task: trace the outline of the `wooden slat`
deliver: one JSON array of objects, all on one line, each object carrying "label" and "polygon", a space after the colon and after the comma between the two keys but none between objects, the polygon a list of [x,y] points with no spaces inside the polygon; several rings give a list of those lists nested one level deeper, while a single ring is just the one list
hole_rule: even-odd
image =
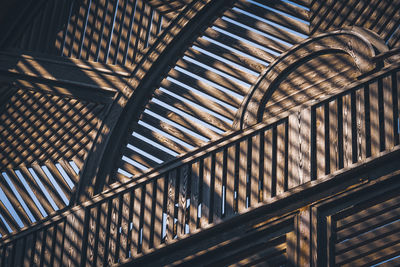
[{"label": "wooden slat", "polygon": [[89,40],[90,42],[88,45],[88,54],[87,59],[91,61],[98,61],[98,52],[100,47],[102,28],[102,21],[105,17],[105,10],[106,0],[100,0],[95,4],[96,8],[95,13],[95,17],[92,28],[93,27],[94,28],[92,31],[93,33]]},{"label": "wooden slat", "polygon": [[49,266],[52,265],[51,259],[54,252],[53,247],[53,242],[55,231],[53,230],[55,230],[54,226],[47,228],[46,231],[46,237],[43,247],[44,245],[44,256],[43,263],[45,266]]},{"label": "wooden slat", "polygon": [[214,191],[213,200],[213,223],[217,223],[221,222],[222,218],[223,193],[223,183],[224,179],[223,174],[224,169],[223,163],[224,165],[224,157],[226,157],[226,155],[223,150],[222,150],[215,153],[215,173],[214,184],[213,193]]},{"label": "wooden slat", "polygon": [[166,229],[166,242],[171,242],[174,238],[175,234],[174,236],[175,230],[174,232],[175,225],[174,221],[175,217],[175,203],[176,195],[179,193],[176,190],[177,170],[175,169],[168,174],[168,193],[167,208]]},{"label": "wooden slat", "polygon": [[282,123],[278,125],[277,126],[277,137],[276,154],[277,152],[276,161],[276,194],[278,195],[286,191],[287,186],[286,167],[287,169],[286,163],[287,165],[286,155],[287,157],[286,146],[286,123]]},{"label": "wooden slat", "polygon": [[[12,215],[10,211],[7,209],[2,201],[0,201],[0,210],[1,214],[10,228],[11,228],[12,232],[17,231],[20,229],[20,228],[15,218],[15,215]],[[6,233],[9,233],[7,229]]]},{"label": "wooden slat", "polygon": [[228,89],[233,92],[234,92],[243,96],[244,94],[245,96],[248,91],[248,87],[244,85],[227,78],[215,73],[215,72],[208,70],[197,65],[184,59],[179,59],[176,64],[178,66],[188,71],[189,72],[199,76],[218,85]]},{"label": "wooden slat", "polygon": [[19,179],[14,171],[15,170],[7,170],[6,173],[9,177],[16,189],[19,194],[27,206],[34,217],[36,221],[43,219],[43,216],[34,202],[25,188],[22,183]]},{"label": "wooden slat", "polygon": [[200,227],[205,228],[211,221],[211,210],[212,212],[211,203],[211,195],[213,192],[212,184],[215,177],[215,170],[212,168],[215,167],[215,162],[212,161],[215,160],[215,156],[214,159],[210,153],[204,159],[202,183],[201,206],[201,210]]},{"label": "wooden slat", "polygon": [[166,137],[165,136],[153,131],[141,126],[137,126],[135,129],[135,132],[153,141],[154,142],[158,143],[163,146],[179,154],[186,153],[189,149],[186,147],[171,140]]},{"label": "wooden slat", "polygon": [[271,128],[264,132],[264,161],[263,188],[263,201],[265,201],[272,197],[274,193],[274,188],[273,190],[274,185],[273,180],[273,157],[274,159],[273,150],[274,152],[273,145],[273,129]]},{"label": "wooden slat", "polygon": [[203,111],[199,108],[194,107],[188,103],[177,99],[159,90],[154,91],[154,97],[161,101],[170,105],[182,111],[199,119],[200,120],[205,122],[216,127],[225,131],[226,131],[231,128],[231,125],[230,125],[226,122],[207,113]]},{"label": "wooden slat", "polygon": [[97,266],[102,266],[106,265],[107,257],[108,246],[107,241],[109,237],[109,226],[111,211],[111,202],[110,200],[103,202],[100,206],[98,213],[99,212],[98,216],[100,217],[99,222],[98,238],[98,242],[97,246],[98,246],[96,258],[97,258],[96,265]]},{"label": "wooden slat", "polygon": [[242,55],[234,51],[225,48],[209,41],[204,38],[198,38],[194,43],[194,45],[198,46],[203,49],[207,51],[239,65],[255,72],[261,73],[264,68],[265,70],[265,66],[250,58]]},{"label": "wooden slat", "polygon": [[121,34],[121,39],[119,44],[119,48],[117,60],[117,64],[125,65],[128,51],[130,38],[133,22],[133,17],[135,10],[136,1],[126,1],[127,6],[125,11],[124,16]]},{"label": "wooden slat", "polygon": [[82,44],[82,48],[80,56],[81,59],[88,59],[90,52],[90,48],[95,31],[95,22],[97,14],[97,12],[99,4],[94,3],[90,1],[89,2],[88,10],[85,33],[85,37],[83,40]]},{"label": "wooden slat", "polygon": [[130,227],[130,221],[131,221],[130,217],[132,213],[131,212],[131,196],[130,192],[128,192],[122,195],[122,204],[121,211],[122,209],[121,218],[121,229],[119,247],[119,259],[122,260],[128,257],[129,255],[129,248],[128,244]]},{"label": "wooden slat", "polygon": [[[371,263],[375,261],[379,261],[379,257],[385,259],[385,256],[389,256],[394,255],[391,253],[398,253],[398,249],[396,252],[396,248],[400,248],[400,244],[395,244],[400,242],[400,232],[393,232],[390,236],[377,239],[347,252],[340,255],[335,258],[335,263],[340,264],[344,264],[348,266],[359,266],[360,263],[366,264]],[[362,251],[362,253],[359,252]]]},{"label": "wooden slat", "polygon": [[114,196],[111,203],[111,216],[109,225],[109,232],[108,253],[108,257],[107,264],[110,266],[115,263],[118,263],[118,250],[120,242],[119,241],[119,234],[121,219],[121,211],[122,203],[120,203],[122,198],[122,196],[118,195],[120,196]]},{"label": "wooden slat", "polygon": [[378,81],[372,82],[374,83],[369,84],[369,100],[370,106],[369,104],[370,110],[369,109],[370,115],[370,124],[371,144],[371,156],[373,156],[377,155],[380,151],[380,135],[379,108],[379,101],[378,97],[379,93]]},{"label": "wooden slat", "polygon": [[122,27],[124,22],[123,19],[124,14],[127,3],[130,0],[123,0],[117,2],[115,13],[115,21],[114,26],[112,30],[112,37],[110,41],[109,54],[107,62],[111,64],[116,64],[118,54],[118,50],[121,37]]},{"label": "wooden slat", "polygon": [[130,135],[127,139],[127,143],[131,144],[140,149],[152,155],[153,155],[163,161],[166,162],[174,158],[169,154],[157,148],[152,145],[147,143],[143,140],[134,136]]},{"label": "wooden slat", "polygon": [[122,155],[123,155],[143,165],[148,168],[158,165],[159,164],[155,161],[146,157],[139,152],[131,149],[131,148],[126,147],[122,149]]},{"label": "wooden slat", "polygon": [[192,146],[197,147],[201,146],[205,143],[203,141],[195,136],[194,136],[189,133],[185,132],[170,124],[160,120],[146,113],[142,113],[140,120],[164,132],[169,134],[182,141]]},{"label": "wooden slat", "polygon": [[[222,91],[218,90],[209,84],[205,82],[199,80],[174,69],[171,69],[169,73],[168,72],[168,76],[173,78],[197,90],[217,99],[234,107],[237,108],[239,107],[241,103],[239,99],[229,94]],[[162,83],[163,84],[164,80]]]},{"label": "wooden slat", "polygon": [[75,27],[76,27],[74,36],[73,40],[71,56],[75,58],[80,58],[81,50],[81,45],[83,41],[82,39],[84,35],[86,30],[85,26],[89,7],[87,5],[91,2],[87,0],[86,1],[82,1],[80,6],[79,9],[79,13],[76,14],[77,18],[76,19],[76,23]]},{"label": "wooden slat", "polygon": [[329,159],[330,173],[332,173],[337,170],[339,169],[339,157],[338,152],[339,154],[338,131],[338,104],[336,100],[334,100],[329,102],[328,107],[329,105],[329,154],[330,152]]},{"label": "wooden slat", "polygon": [[315,114],[316,120],[316,141],[315,147],[316,151],[315,152],[316,154],[315,159],[317,162],[315,166],[316,168],[316,178],[323,177],[326,173],[325,151],[325,118],[324,105],[322,105],[318,107],[317,106],[315,111],[316,115]]},{"label": "wooden slat", "polygon": [[23,266],[30,266],[32,265],[32,261],[30,260],[34,257],[33,256],[35,241],[35,233],[30,233],[32,234],[27,235],[25,241],[25,251],[23,261]]},{"label": "wooden slat", "polygon": [[198,209],[200,197],[199,187],[199,183],[201,178],[202,172],[202,164],[198,161],[195,162],[191,164],[191,186],[190,193],[191,191],[190,202],[190,212],[189,229],[190,233],[192,233],[197,229],[198,223]]},{"label": "wooden slat", "polygon": [[356,122],[357,135],[356,133],[357,138],[356,143],[357,141],[357,161],[360,161],[366,158],[366,133],[365,126],[366,128],[365,113],[365,99],[364,94],[365,96],[364,88],[362,88],[356,91]]},{"label": "wooden slat", "polygon": [[140,57],[142,52],[147,46],[148,38],[148,34],[150,29],[151,23],[151,10],[152,10],[150,6],[144,3],[144,7],[142,11],[140,24],[139,29],[140,29],[137,33],[139,38],[138,41],[138,48],[137,59],[139,59],[139,55]]},{"label": "wooden slat", "polygon": [[64,244],[62,261],[64,266],[66,265],[71,266],[75,266],[80,264],[81,255],[82,247],[82,242],[84,226],[84,216],[85,210],[81,209],[75,212],[68,215],[66,219]]},{"label": "wooden slat", "polygon": [[259,202],[260,198],[260,185],[262,181],[262,168],[260,169],[261,165],[263,165],[263,156],[261,156],[261,142],[265,139],[260,135],[263,133],[259,133],[252,137],[251,145],[251,171],[250,180],[249,205],[250,207],[254,207]]},{"label": "wooden slat", "polygon": [[58,162],[67,174],[71,180],[72,180],[75,185],[78,183],[79,179],[79,174],[76,174],[74,170],[73,170],[71,166],[67,161],[63,160],[59,160],[59,162]]},{"label": "wooden slat", "polygon": [[311,142],[310,138],[311,134],[311,110],[312,109],[308,108],[289,116],[288,123],[289,134],[288,139],[289,140],[288,147],[288,189],[295,187],[304,183],[310,181],[311,177],[310,166],[310,154]]},{"label": "wooden slat", "polygon": [[[15,250],[14,255],[14,266],[23,266],[24,254],[25,256],[26,250],[26,238],[24,237],[25,238],[20,238],[16,240]],[[45,257],[45,262],[47,262],[50,264],[52,264],[52,262],[47,260]]]},{"label": "wooden slat", "polygon": [[99,215],[99,206],[94,206],[89,210],[88,215],[89,213],[88,226],[87,246],[86,259],[86,266],[92,266],[95,264],[97,251],[98,231],[99,227],[100,227],[98,219],[99,218],[98,213]]},{"label": "wooden slat", "polygon": [[191,90],[186,89],[172,82],[167,79],[163,79],[160,86],[168,90],[197,104],[204,107],[205,108],[215,112],[232,120],[233,120],[232,110],[214,101],[209,98],[202,96],[197,93],[196,93]]},{"label": "wooden slat", "polygon": [[164,212],[164,194],[166,194],[165,187],[165,177],[163,176],[156,180],[155,187],[156,185],[156,193],[155,202],[156,200],[155,209],[155,216],[154,229],[153,246],[157,248],[162,242],[163,236],[162,237],[163,231],[164,215],[163,210]]},{"label": "wooden slat", "polygon": [[394,146],[395,142],[394,131],[394,125],[398,122],[396,121],[397,117],[393,117],[393,92],[391,76],[387,76],[383,78],[382,79],[383,103],[384,123],[385,149],[390,149]]},{"label": "wooden slat", "polygon": [[135,257],[138,253],[139,244],[140,238],[139,240],[140,230],[140,223],[141,215],[142,201],[141,203],[142,197],[143,187],[137,187],[132,193],[131,200],[133,203],[132,225],[131,234],[131,243],[130,247],[131,257]]},{"label": "wooden slat", "polygon": [[167,109],[164,107],[155,103],[151,102],[147,105],[148,109],[155,113],[168,119],[186,128],[207,138],[211,140],[212,139],[217,139],[220,135],[216,133],[215,132],[204,125],[199,123],[195,122],[189,118],[187,118]]},{"label": "wooden slat", "polygon": [[62,266],[62,260],[61,262],[63,250],[64,233],[65,225],[65,220],[62,220],[58,222],[57,223],[55,227],[56,227],[55,242],[54,246],[53,263],[52,263],[54,267]]},{"label": "wooden slat", "polygon": [[244,71],[236,67],[202,53],[199,51],[191,47],[189,47],[185,52],[184,56],[189,57],[199,62],[215,69],[233,77],[242,81],[249,84],[253,84],[257,80],[257,76]]},{"label": "wooden slat", "polygon": [[250,16],[246,16],[239,12],[235,10],[229,10],[224,13],[224,15],[236,21],[255,29],[263,32],[268,35],[271,35],[284,41],[293,44],[295,44],[300,42],[304,39],[288,31],[270,24],[268,24]]},{"label": "wooden slat", "polygon": [[254,43],[269,49],[273,50],[278,53],[282,53],[288,50],[290,48],[287,45],[266,37],[257,33],[253,31],[248,30],[237,25],[222,19],[217,19],[214,23],[214,25],[220,28],[238,36]]},{"label": "wooden slat", "polygon": [[187,198],[188,188],[189,184],[188,183],[190,174],[189,165],[185,165],[180,168],[179,190],[178,205],[177,235],[179,239],[180,238],[185,235],[186,227],[186,212]]},{"label": "wooden slat", "polygon": [[145,2],[141,0],[135,1],[136,6],[134,10],[134,15],[132,18],[131,25],[131,29],[129,37],[130,43],[129,41],[129,46],[127,50],[127,63],[131,64],[135,62],[136,56],[137,56],[140,33],[140,24],[142,19]]},{"label": "wooden slat", "polygon": [[65,204],[60,196],[54,186],[49,179],[42,169],[39,165],[34,164],[32,167],[40,180],[45,187],[47,191],[56,204],[59,209],[65,206]]},{"label": "wooden slat", "polygon": [[349,94],[345,94],[342,99],[343,107],[342,111],[343,125],[343,151],[344,155],[343,160],[343,167],[347,167],[353,163],[352,158],[353,158],[352,153],[353,155],[352,146],[353,141],[352,138],[352,124],[351,103],[351,95]]},{"label": "wooden slat", "polygon": [[142,236],[142,249],[143,253],[145,253],[151,249],[153,245],[154,222],[154,217],[153,202],[155,201],[154,190],[155,183],[153,182],[148,182],[145,186],[144,209],[143,225]]},{"label": "wooden slat", "polygon": [[232,145],[227,148],[227,161],[226,188],[226,192],[225,217],[228,218],[234,215],[235,209],[235,188],[236,166],[235,168],[236,162],[236,145]]},{"label": "wooden slat", "polygon": [[297,20],[284,15],[274,12],[266,12],[264,9],[244,0],[240,0],[235,2],[235,6],[236,6],[249,12],[253,14],[281,25],[290,28],[290,29],[308,36],[309,30],[309,26],[306,24]]},{"label": "wooden slat", "polygon": [[112,35],[112,31],[114,26],[114,13],[116,12],[115,8],[118,1],[107,1],[107,6],[105,9],[105,18],[103,22],[103,25],[101,33],[102,38],[101,39],[99,46],[100,48],[98,61],[107,63],[109,49],[110,41]]},{"label": "wooden slat", "polygon": [[60,187],[67,198],[69,200],[71,199],[72,189],[73,188],[70,188],[66,181],[62,176],[58,169],[56,167],[52,162],[46,162],[45,165],[48,169],[51,174],[55,179]]},{"label": "wooden slat", "polygon": [[44,242],[45,244],[45,234],[44,230],[40,230],[36,233],[35,237],[36,236],[32,253],[33,254],[32,258],[32,262],[31,264],[36,266],[40,266],[41,262],[41,258],[43,247]]},{"label": "wooden slat", "polygon": [[245,139],[240,142],[239,161],[239,169],[238,190],[238,212],[243,212],[247,207],[247,185],[249,177],[248,170],[248,166],[247,166],[249,154],[248,147],[248,143],[252,141]]},{"label": "wooden slat", "polygon": [[2,175],[0,175],[1,179],[0,180],[1,181],[0,186],[2,190],[5,194],[5,196],[9,201],[16,212],[18,217],[20,218],[24,226],[27,226],[31,224],[31,221],[23,208],[21,204],[18,200],[16,196],[13,192],[11,188],[8,184],[5,179]]}]

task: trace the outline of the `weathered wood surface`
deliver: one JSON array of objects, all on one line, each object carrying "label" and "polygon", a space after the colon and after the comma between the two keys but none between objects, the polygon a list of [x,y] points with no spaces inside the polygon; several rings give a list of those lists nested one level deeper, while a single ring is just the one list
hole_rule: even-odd
[{"label": "weathered wood surface", "polygon": [[[236,214],[243,214],[275,196],[279,197],[313,179],[317,180],[339,171],[351,168],[394,148],[393,134],[395,130],[386,126],[385,117],[377,113],[378,123],[365,123],[365,131],[371,133],[371,141],[366,140],[367,135],[359,135],[358,121],[362,116],[356,113],[363,111],[371,117],[374,105],[386,111],[389,115],[386,120],[393,121],[393,110],[396,105],[393,99],[387,104],[383,101],[385,93],[389,96],[397,95],[398,68],[389,68],[367,78],[348,87],[345,92],[334,96],[329,96],[317,103],[286,113],[275,119],[227,137],[186,156],[163,169],[140,177],[134,182],[107,192],[95,198],[81,207],[77,207],[63,217],[50,221],[18,235],[4,239],[1,245],[7,247],[20,239],[34,235],[31,260],[40,262],[43,258],[34,256],[42,252],[47,255],[46,248],[38,245],[39,240],[49,240],[50,235],[63,240],[60,248],[63,253],[60,262],[74,264],[84,260],[89,263],[104,264],[110,262],[125,261],[151,252],[165,243],[169,244],[190,234],[224,221]],[[335,150],[335,143],[339,146],[338,150],[349,151],[340,156],[338,166],[336,157],[331,160],[331,149]],[[376,93],[382,96],[374,99],[370,84],[377,84]],[[372,151],[365,156],[357,157],[359,151]],[[330,131],[338,124],[342,124],[337,133]],[[306,213],[303,219],[299,218],[299,225],[306,223]],[[309,125],[309,127],[299,128],[299,123]],[[77,248],[84,253],[77,257]],[[370,89],[365,98],[365,89]],[[262,203],[257,201],[262,195]],[[389,123],[393,128],[396,123]],[[348,126],[343,122],[348,120]],[[165,224],[165,230],[160,228]],[[347,238],[345,234],[340,239]],[[337,139],[331,142],[326,140]]]}]

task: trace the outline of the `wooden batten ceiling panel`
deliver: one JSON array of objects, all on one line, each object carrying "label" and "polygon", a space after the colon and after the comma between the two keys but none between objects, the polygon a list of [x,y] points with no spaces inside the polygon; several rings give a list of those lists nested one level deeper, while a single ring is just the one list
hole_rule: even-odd
[{"label": "wooden batten ceiling panel", "polygon": [[314,0],[312,2],[310,12],[311,12],[310,23],[311,34],[315,34],[320,32],[324,32],[352,25],[366,28],[371,30],[378,34],[387,44],[391,48],[400,45],[400,0],[375,0],[369,1],[365,0],[359,1],[354,0],[350,1],[320,1]]},{"label": "wooden batten ceiling panel", "polygon": [[[138,58],[142,56],[146,48],[154,42],[161,31],[170,21],[170,17],[165,17],[161,13],[174,14],[173,10],[164,10],[162,6],[155,5],[156,7],[149,5],[145,0],[110,0],[100,0],[96,1],[88,0],[59,0],[46,2],[29,23],[24,27],[19,27],[18,34],[14,34],[10,41],[6,40],[5,45],[6,49],[27,51],[54,56],[61,56],[110,64],[127,65],[134,64]],[[179,7],[184,7],[184,3]]]},{"label": "wooden batten ceiling panel", "polygon": [[[288,50],[293,45],[305,39],[308,34],[308,7],[304,1],[285,2],[281,1],[273,1],[269,2],[238,0],[228,7],[199,34],[177,60],[154,93],[150,101],[145,106],[139,120],[134,126],[133,135],[138,134],[149,138],[152,142],[137,138],[134,142],[130,136],[126,142],[134,148],[122,151],[123,165],[117,167],[130,177],[143,172],[143,169],[156,167],[155,161],[151,159],[147,160],[140,152],[143,151],[157,157],[157,151],[161,151],[173,157],[187,151],[201,146],[210,141],[218,138],[232,129],[234,115],[250,88],[257,80],[261,72],[282,53]],[[172,149],[173,153],[163,151],[164,148]],[[160,161],[164,162],[170,157],[163,157]],[[135,173],[135,169],[143,167],[139,172]],[[136,164],[135,168],[128,165]]]},{"label": "wooden batten ceiling panel", "polygon": [[79,181],[79,173],[82,169],[82,165],[89,151],[99,127],[99,123],[103,118],[106,105],[102,103],[97,103],[55,93],[22,89],[9,85],[1,87],[0,108],[0,168],[1,188],[5,195],[1,201],[8,209],[12,209],[16,212],[18,228],[2,211],[3,222],[7,229],[14,231],[20,228],[28,226],[32,223],[41,220],[54,212],[67,206],[76,186]]}]

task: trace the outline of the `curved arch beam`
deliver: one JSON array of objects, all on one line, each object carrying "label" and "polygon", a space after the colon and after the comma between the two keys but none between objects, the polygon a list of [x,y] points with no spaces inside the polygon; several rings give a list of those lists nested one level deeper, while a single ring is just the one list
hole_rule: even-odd
[{"label": "curved arch beam", "polygon": [[[323,54],[342,52],[350,55],[353,59],[356,66],[362,74],[368,72],[375,68],[375,64],[372,59],[375,55],[374,44],[371,42],[374,36],[372,34],[367,38],[363,36],[359,30],[349,29],[344,29],[324,34],[308,39],[294,47],[282,55],[266,69],[253,86],[249,93],[243,101],[241,106],[236,115],[233,126],[236,129],[244,129],[262,120],[263,104],[267,98],[271,96],[276,87],[281,81],[287,72],[300,65],[307,59]],[[381,47],[375,48],[379,51]]]}]

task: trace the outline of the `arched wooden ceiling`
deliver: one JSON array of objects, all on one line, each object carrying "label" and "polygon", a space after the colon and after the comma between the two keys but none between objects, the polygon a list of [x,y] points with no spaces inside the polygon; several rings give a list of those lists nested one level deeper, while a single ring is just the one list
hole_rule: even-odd
[{"label": "arched wooden ceiling", "polygon": [[[22,224],[26,226],[67,205],[87,163],[89,154],[101,154],[93,144],[106,141],[115,129],[101,123],[112,114],[112,102],[123,110],[132,93],[126,84],[140,84],[144,76],[136,76],[152,46],[160,35],[166,40],[174,38],[164,32],[177,16],[186,15],[184,9],[200,1],[112,0],[58,0],[54,1],[26,1],[24,11],[18,12],[18,5],[2,3],[3,11],[18,15],[14,23],[7,21],[3,24],[0,45],[2,55],[28,54],[29,60],[38,56],[55,63],[28,64],[17,68],[15,73],[31,72],[39,77],[44,73],[54,74],[51,65],[57,70],[59,63],[94,69],[102,73],[94,78],[85,72],[71,72],[70,80],[82,75],[102,89],[118,88],[97,98],[92,94],[84,94],[71,83],[67,89],[54,89],[60,84],[41,82],[46,85],[38,88],[10,79],[6,70],[2,69],[0,107],[0,142],[2,147],[0,169],[3,180],[0,185],[5,196],[1,201],[1,223],[7,223],[14,232],[22,225],[13,218],[9,206],[13,207]],[[251,0],[224,1],[224,7],[210,15],[211,19],[194,31],[186,30],[184,37],[189,41],[170,57],[162,77],[153,77],[154,82],[149,87],[131,86],[151,92],[151,96],[140,103],[141,114],[128,114],[129,125],[122,139],[109,143],[113,145],[118,144],[118,153],[105,156],[114,173],[106,172],[111,178],[108,182],[125,181],[219,137],[232,130],[234,117],[248,91],[265,68],[294,45],[311,36],[348,25],[358,25],[374,31],[392,48],[400,45],[400,1],[355,1],[279,0],[269,1]],[[125,86],[114,83],[100,85],[99,81],[107,75],[113,76]],[[338,55],[332,60],[347,61],[346,56]],[[292,73],[294,80],[303,78],[302,73]],[[97,172],[93,171],[86,179],[92,179]],[[203,6],[212,5],[209,1],[204,1]],[[311,69],[318,62],[309,62]],[[66,202],[61,195],[61,191],[68,198]],[[56,120],[48,122],[52,115]],[[101,163],[101,158],[92,162]]]}]

